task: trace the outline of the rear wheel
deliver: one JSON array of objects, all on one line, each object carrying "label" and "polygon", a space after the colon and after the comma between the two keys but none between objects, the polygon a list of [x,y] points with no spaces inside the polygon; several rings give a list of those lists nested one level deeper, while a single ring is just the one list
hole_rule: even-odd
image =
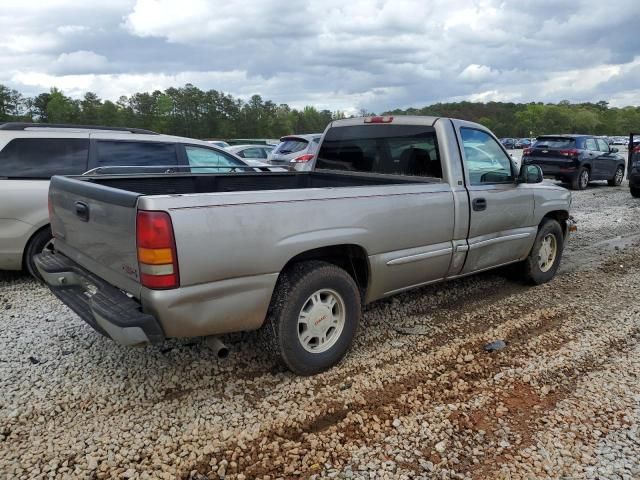
[{"label": "rear wheel", "polygon": [[524,275],[526,282],[538,285],[550,281],[555,275],[559,266],[563,250],[564,238],[560,224],[556,220],[550,219],[545,219],[539,229],[533,246],[527,258],[523,263]]},{"label": "rear wheel", "polygon": [[53,239],[50,227],[46,227],[36,233],[29,242],[25,250],[23,263],[27,271],[34,277],[41,281],[41,277],[34,263],[34,256],[40,253],[53,250]]},{"label": "rear wheel", "polygon": [[262,329],[261,335],[265,348],[278,358],[288,368],[296,374],[311,375],[324,371],[339,362],[348,351],[357,330],[361,311],[360,294],[357,285],[348,273],[335,265],[319,261],[310,261],[294,265],[282,273],[276,286],[265,324]]},{"label": "rear wheel", "polygon": [[640,187],[630,187],[630,192],[632,196],[636,198],[640,198]]},{"label": "rear wheel", "polygon": [[581,167],[578,172],[578,173],[572,180],[571,185],[572,189],[577,190],[582,190],[586,189],[590,180],[590,174],[589,170],[585,167]]},{"label": "rear wheel", "polygon": [[614,177],[612,179],[608,180],[608,185],[611,186],[620,186],[622,183],[624,176],[624,167],[620,165],[620,166],[617,167]]}]

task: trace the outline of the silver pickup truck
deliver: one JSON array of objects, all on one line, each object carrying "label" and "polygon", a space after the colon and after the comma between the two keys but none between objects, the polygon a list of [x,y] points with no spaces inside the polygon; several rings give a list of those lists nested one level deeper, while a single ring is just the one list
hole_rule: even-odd
[{"label": "silver pickup truck", "polygon": [[260,329],[265,346],[295,373],[308,375],[330,368],[346,354],[357,331],[362,305],[406,290],[517,262],[524,280],[534,284],[546,283],[555,275],[572,222],[569,213],[571,194],[557,185],[543,182],[541,168],[530,164],[517,173],[513,161],[490,131],[478,124],[445,118],[400,116],[358,118],[334,121],[325,129],[312,171],[221,174],[107,175],[88,177],[54,177],[49,191],[49,207],[56,252],[39,254],[35,263],[51,291],[97,331],[124,345],[158,342],[169,337],[213,336],[231,332]]}]

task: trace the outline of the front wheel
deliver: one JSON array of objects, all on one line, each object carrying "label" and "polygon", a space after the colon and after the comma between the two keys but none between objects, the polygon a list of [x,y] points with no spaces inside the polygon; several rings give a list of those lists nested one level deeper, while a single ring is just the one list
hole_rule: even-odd
[{"label": "front wheel", "polygon": [[529,283],[537,285],[550,281],[555,275],[558,269],[563,251],[564,239],[560,224],[556,220],[550,219],[545,219],[539,229],[533,246],[527,258],[523,263],[525,280]]},{"label": "front wheel", "polygon": [[618,166],[615,173],[614,177],[612,179],[608,180],[608,185],[611,186],[620,186],[622,183],[624,176],[624,167],[622,166]]},{"label": "front wheel", "polygon": [[348,351],[356,333],[361,313],[361,303],[359,289],[351,276],[344,270],[332,264],[320,261],[310,261],[294,265],[282,273],[274,291],[266,322],[262,329],[262,338],[267,350],[278,357],[285,366],[295,373],[301,375],[312,375],[324,371],[338,363]]}]

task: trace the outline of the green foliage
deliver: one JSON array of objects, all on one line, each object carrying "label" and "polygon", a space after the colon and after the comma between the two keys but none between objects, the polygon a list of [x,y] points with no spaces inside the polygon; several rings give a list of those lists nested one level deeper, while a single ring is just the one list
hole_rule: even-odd
[{"label": "green foliage", "polygon": [[427,115],[453,117],[477,122],[489,127],[498,137],[525,137],[557,133],[576,133],[610,135],[626,135],[632,130],[640,130],[640,107],[610,108],[606,102],[572,104],[566,99],[556,104],[531,103],[525,104],[506,103],[500,102],[476,103],[469,102],[441,103],[421,108],[400,109],[385,113],[392,115]]},{"label": "green foliage", "polygon": [[[56,88],[31,98],[25,98],[18,92],[0,84],[0,121],[30,121],[138,127],[165,133],[198,138],[278,138],[285,134],[321,132],[331,120],[345,118],[344,112],[320,111],[312,106],[294,110],[285,104],[278,105],[255,94],[247,102],[215,90],[204,91],[190,84],[180,87],[172,87],[163,91],[141,92],[122,97],[116,102],[100,99],[94,92],[87,92],[80,101],[69,98]],[[501,137],[523,137],[554,133],[581,133],[625,135],[632,130],[640,130],[640,107],[611,108],[606,101],[574,104],[564,100],[556,104],[531,103],[521,104],[497,102],[479,103],[467,102],[439,103],[421,108],[399,109],[384,113],[391,115],[425,115],[454,117],[478,122],[488,127]],[[367,110],[360,110],[361,115],[372,115]]]}]

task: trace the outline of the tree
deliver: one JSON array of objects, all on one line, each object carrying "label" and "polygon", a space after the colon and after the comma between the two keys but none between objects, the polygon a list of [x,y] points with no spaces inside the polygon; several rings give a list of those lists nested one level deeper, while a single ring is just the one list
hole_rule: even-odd
[{"label": "tree", "polygon": [[55,87],[53,87],[50,92],[49,100],[46,106],[46,113],[47,121],[51,123],[73,123],[79,115],[79,108],[78,103],[63,95],[62,92]]}]

